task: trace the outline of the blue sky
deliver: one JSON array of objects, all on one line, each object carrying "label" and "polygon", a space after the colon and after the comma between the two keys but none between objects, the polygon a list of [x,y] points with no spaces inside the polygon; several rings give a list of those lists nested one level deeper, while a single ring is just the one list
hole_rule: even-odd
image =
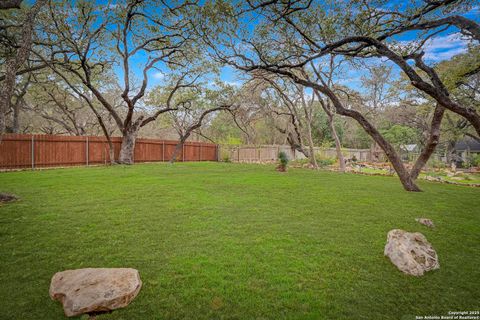
[{"label": "blue sky", "polygon": [[[458,32],[453,27],[439,34],[425,45],[425,59],[430,64],[436,63],[440,61],[448,59],[457,54],[465,52],[467,48],[468,41],[462,38]],[[227,66],[220,69],[220,80],[228,84],[235,85],[241,84],[245,76],[231,67]],[[338,79],[342,84],[347,85],[355,89],[360,87],[361,76],[365,75],[365,71],[359,70],[350,70],[342,79]],[[158,70],[152,69],[149,73],[149,89],[164,82],[165,77],[161,70],[166,70],[165,66],[158,65]],[[141,80],[141,74],[145,60],[145,54],[140,53],[131,58],[131,65],[134,75],[137,79]],[[401,43],[407,43],[416,39],[417,33],[412,31],[401,35],[395,39]],[[464,16],[479,21],[480,19],[480,6],[476,6],[468,13]],[[397,66],[394,66],[391,62],[378,59],[376,63],[385,63],[393,66],[396,76],[400,72]],[[106,5],[107,0],[97,0],[98,6]],[[120,66],[116,66],[117,75],[121,78],[122,72]],[[255,22],[252,20],[251,27],[255,27]],[[113,4],[118,1],[112,1]]]},{"label": "blue sky", "polygon": [[[440,33],[434,37],[424,45],[423,49],[425,53],[424,59],[429,65],[433,65],[442,61],[451,59],[454,56],[466,52],[468,48],[468,44],[472,42],[472,39],[467,39],[459,33],[455,27],[451,27]],[[367,71],[360,69],[350,69],[346,75],[336,80],[341,84],[357,90],[362,91],[361,84],[362,76],[368,76]],[[416,40],[419,33],[418,31],[410,31],[395,37],[394,40],[402,44],[406,45]],[[384,64],[392,67],[392,72],[394,77],[398,77],[401,72],[400,68],[392,62],[386,59],[370,59],[369,64]],[[476,21],[480,21],[480,6],[476,6],[463,16]]]},{"label": "blue sky", "polygon": [[[429,65],[434,64],[444,60],[447,60],[458,54],[466,52],[470,41],[461,35],[455,27],[454,26],[437,35],[425,44],[424,48],[425,54],[424,58]],[[338,79],[339,82],[354,89],[360,89],[361,79],[366,73],[362,70],[350,69],[348,73],[342,79]],[[222,69],[221,78],[224,81],[231,84],[241,84],[241,75],[231,67],[226,67]],[[416,40],[418,35],[418,31],[410,31],[396,37],[395,40],[405,44],[409,43]],[[480,21],[480,5],[475,7],[463,16],[476,21]],[[398,76],[401,71],[395,64],[385,59],[375,59],[372,63],[392,65],[394,76]]]}]

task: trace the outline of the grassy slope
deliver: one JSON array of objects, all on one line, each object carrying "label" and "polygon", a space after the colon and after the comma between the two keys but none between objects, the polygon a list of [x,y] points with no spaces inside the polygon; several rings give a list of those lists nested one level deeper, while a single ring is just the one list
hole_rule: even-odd
[{"label": "grassy slope", "polygon": [[[61,306],[48,298],[49,280],[55,272],[66,269],[88,267],[133,267],[139,269],[144,285],[138,297],[130,306],[98,319],[348,319],[411,319],[413,315],[441,314],[451,310],[480,310],[480,193],[479,189],[421,182],[424,193],[405,193],[395,178],[292,169],[286,175],[275,172],[272,166],[202,163],[182,164],[147,164],[128,167],[81,168],[0,174],[0,189],[20,195],[21,201],[0,207],[0,314],[2,319],[63,319]],[[398,271],[382,254],[387,232],[394,228],[423,232],[439,253],[441,269],[420,278],[407,276]],[[438,227],[431,231],[415,222],[414,217],[431,217]]]}]

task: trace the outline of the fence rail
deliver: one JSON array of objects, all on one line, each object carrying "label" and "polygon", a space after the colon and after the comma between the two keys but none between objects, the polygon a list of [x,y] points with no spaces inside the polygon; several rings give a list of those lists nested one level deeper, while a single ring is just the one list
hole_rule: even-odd
[{"label": "fence rail", "polygon": [[[110,163],[108,143],[104,137],[90,136],[70,136],[36,135],[5,134],[0,143],[0,169],[8,169],[70,166],[100,164]],[[170,161],[178,141],[147,139],[137,139],[135,145],[134,162]],[[177,157],[177,161],[218,161],[218,148],[215,144],[199,142],[186,142],[183,149]],[[121,143],[121,137],[112,137],[116,159],[118,159]]]},{"label": "fence rail", "polygon": [[[231,161],[236,162],[270,162],[278,160],[278,154],[282,151],[286,153],[288,158],[292,160],[295,159],[304,159],[305,157],[302,153],[292,149],[289,145],[263,145],[261,146],[221,146],[221,151],[219,152],[222,158],[227,158]],[[352,149],[344,148],[342,151],[343,155],[348,159],[355,157],[358,161],[372,161],[372,151],[369,149]],[[325,158],[335,158],[337,154],[335,148],[325,148],[315,147],[314,149],[316,154]]]}]

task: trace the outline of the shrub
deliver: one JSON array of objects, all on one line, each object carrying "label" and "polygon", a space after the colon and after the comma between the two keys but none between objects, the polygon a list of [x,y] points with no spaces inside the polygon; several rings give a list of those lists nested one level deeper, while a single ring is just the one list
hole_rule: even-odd
[{"label": "shrub", "polygon": [[222,158],[222,161],[225,162],[231,162],[230,160],[230,156],[228,154],[224,154]]},{"label": "shrub", "polygon": [[336,157],[334,157],[332,158],[327,156],[326,152],[319,151],[321,152],[317,152],[315,156],[316,156],[317,164],[321,167],[329,166],[335,164],[337,161]]},{"label": "shrub", "polygon": [[227,147],[223,147],[223,145],[220,149],[220,152],[219,157],[221,161],[226,162],[231,162],[231,149]]},{"label": "shrub", "polygon": [[317,160],[317,164],[321,167],[329,166],[335,164],[336,160],[335,158],[322,158],[324,159],[319,159]]},{"label": "shrub", "polygon": [[434,168],[440,169],[442,168],[446,168],[447,166],[445,162],[436,159],[432,159],[428,161],[428,164]]},{"label": "shrub", "polygon": [[477,154],[473,155],[472,154],[471,160],[471,164],[476,167],[480,167],[480,153]]},{"label": "shrub", "polygon": [[276,168],[277,171],[281,172],[285,172],[287,169],[287,165],[289,160],[286,153],[282,151],[278,154],[279,164]]},{"label": "shrub", "polygon": [[306,164],[310,163],[310,160],[307,158],[303,158],[305,159],[297,159],[289,161],[289,164],[292,166],[297,166],[301,167],[305,165]]},{"label": "shrub", "polygon": [[289,161],[287,154],[285,152],[281,151],[278,156],[279,161],[282,166],[286,167]]}]

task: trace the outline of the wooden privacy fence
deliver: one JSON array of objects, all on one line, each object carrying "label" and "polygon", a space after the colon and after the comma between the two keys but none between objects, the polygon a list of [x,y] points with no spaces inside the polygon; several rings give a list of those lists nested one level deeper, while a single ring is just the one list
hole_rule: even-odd
[{"label": "wooden privacy fence", "polygon": [[[5,134],[0,143],[0,169],[28,168],[70,166],[97,164],[105,164],[110,163],[108,143],[104,137],[90,136],[69,136]],[[147,139],[137,139],[135,145],[134,162],[170,161],[178,141]],[[214,144],[199,142],[186,142],[176,161],[218,161],[218,147]],[[115,153],[115,159],[118,159],[122,137],[112,137]]]},{"label": "wooden privacy fence", "polygon": [[[220,152],[222,158],[227,158],[231,161],[236,162],[270,162],[278,160],[278,153],[282,151],[285,152],[290,160],[297,159],[304,159],[305,157],[302,153],[292,149],[289,145],[263,145],[261,146],[221,146],[221,150]],[[342,152],[346,159],[350,159],[354,157],[359,161],[372,161],[372,154],[370,149],[354,149],[342,148]],[[325,148],[315,147],[314,149],[317,156],[325,158],[336,158],[337,154],[335,148]]]}]

